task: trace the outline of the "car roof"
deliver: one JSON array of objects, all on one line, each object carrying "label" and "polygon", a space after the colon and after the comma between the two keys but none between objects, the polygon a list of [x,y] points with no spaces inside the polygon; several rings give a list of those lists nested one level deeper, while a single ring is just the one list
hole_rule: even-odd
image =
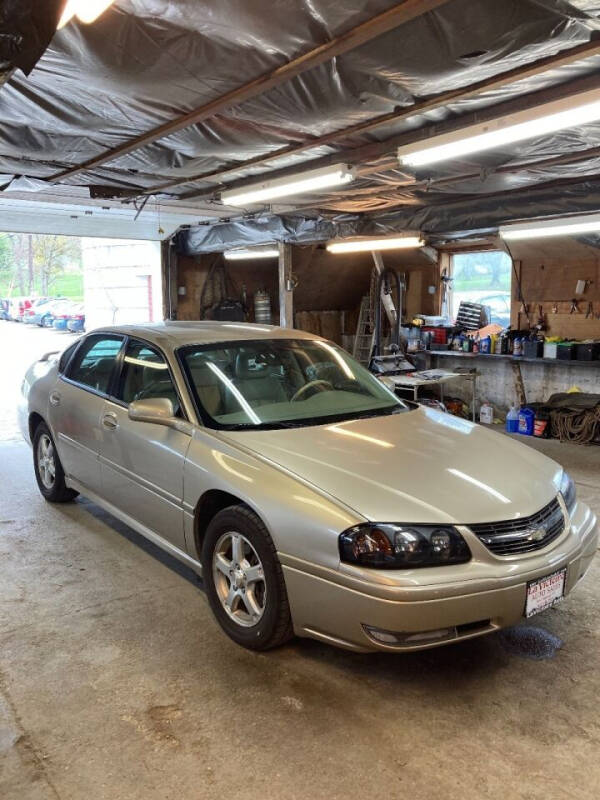
[{"label": "car roof", "polygon": [[93,333],[104,332],[136,336],[161,346],[174,350],[182,346],[237,341],[253,341],[273,339],[322,339],[322,337],[304,331],[276,326],[251,323],[206,321],[165,321],[158,323],[123,325],[106,327],[93,331]]}]

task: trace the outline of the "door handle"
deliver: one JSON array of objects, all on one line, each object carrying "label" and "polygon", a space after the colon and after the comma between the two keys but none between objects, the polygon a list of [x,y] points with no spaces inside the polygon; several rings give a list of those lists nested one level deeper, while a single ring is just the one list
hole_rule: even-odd
[{"label": "door handle", "polygon": [[50,394],[49,399],[49,401],[52,406],[57,406],[60,404],[61,396],[58,392],[54,391]]},{"label": "door handle", "polygon": [[105,428],[109,430],[116,430],[118,427],[118,423],[116,414],[110,412],[103,415],[102,419],[102,423]]}]

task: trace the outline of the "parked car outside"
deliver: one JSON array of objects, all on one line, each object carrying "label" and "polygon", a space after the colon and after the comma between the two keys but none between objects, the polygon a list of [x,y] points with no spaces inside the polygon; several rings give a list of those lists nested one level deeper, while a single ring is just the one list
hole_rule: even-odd
[{"label": "parked car outside", "polygon": [[455,316],[458,312],[460,302],[463,301],[478,303],[484,306],[488,309],[488,315],[490,323],[500,324],[504,329],[510,326],[510,292],[483,290],[476,291],[454,291],[452,297],[452,304]]},{"label": "parked car outside", "polygon": [[30,321],[34,324],[44,328],[44,322],[47,316],[52,315],[53,310],[58,303],[65,302],[65,298],[56,297],[54,298],[50,298],[34,307],[33,314]]},{"label": "parked car outside", "polygon": [[3,321],[9,320],[9,315],[8,311],[9,307],[9,301],[5,298],[0,298],[0,320],[5,320]]},{"label": "parked car outside", "polygon": [[22,321],[26,324],[35,324],[35,317],[38,309],[44,306],[48,302],[48,298],[38,298],[32,299],[31,305],[25,308],[23,312]]},{"label": "parked car outside", "polygon": [[261,651],[285,642],[293,633],[357,651],[403,651],[427,648],[490,633],[552,607],[576,586],[589,567],[598,545],[597,516],[577,497],[574,482],[558,464],[526,446],[482,426],[400,399],[335,344],[301,331],[237,323],[175,323],[111,327],[85,335],[58,357],[46,357],[29,368],[18,413],[24,437],[33,444],[34,469],[40,491],[49,502],[65,502],[82,493],[202,575],[210,605],[221,627],[238,644]]},{"label": "parked car outside", "polygon": [[9,319],[18,322],[22,322],[25,310],[31,307],[32,303],[32,299],[28,297],[14,297],[9,299],[8,311]]},{"label": "parked car outside", "polygon": [[67,320],[67,328],[70,332],[77,333],[85,332],[85,320],[84,305],[80,303],[79,305]]},{"label": "parked car outside", "polygon": [[43,319],[43,327],[53,328],[55,320],[60,319],[65,319],[64,327],[66,330],[66,319],[74,306],[74,302],[67,299],[62,299],[53,304],[48,310]]}]

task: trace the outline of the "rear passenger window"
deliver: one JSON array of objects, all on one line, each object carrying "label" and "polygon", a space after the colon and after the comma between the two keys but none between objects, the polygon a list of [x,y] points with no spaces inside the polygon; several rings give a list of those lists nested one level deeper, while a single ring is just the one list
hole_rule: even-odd
[{"label": "rear passenger window", "polygon": [[79,346],[80,342],[77,341],[65,350],[60,357],[58,368],[59,372],[63,374],[74,352]]},{"label": "rear passenger window", "polygon": [[92,336],[81,347],[76,354],[73,362],[70,367],[68,377],[74,381],[104,394],[108,393],[112,376],[115,366],[117,356],[122,346],[123,338],[114,336]]},{"label": "rear passenger window", "polygon": [[118,397],[124,402],[128,404],[135,401],[153,398],[165,398],[172,401],[175,413],[179,415],[179,402],[176,390],[171,378],[167,363],[161,354],[144,343],[132,341],[128,346],[125,354]]}]

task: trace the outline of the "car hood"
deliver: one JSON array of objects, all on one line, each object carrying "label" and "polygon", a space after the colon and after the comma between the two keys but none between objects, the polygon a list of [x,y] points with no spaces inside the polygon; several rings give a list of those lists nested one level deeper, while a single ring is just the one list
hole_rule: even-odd
[{"label": "car hood", "polygon": [[515,519],[535,513],[552,500],[559,489],[562,469],[557,463],[509,437],[442,412],[420,407],[405,413],[320,426],[277,430],[227,432],[226,438],[293,473],[368,519],[391,522],[473,523]]}]

